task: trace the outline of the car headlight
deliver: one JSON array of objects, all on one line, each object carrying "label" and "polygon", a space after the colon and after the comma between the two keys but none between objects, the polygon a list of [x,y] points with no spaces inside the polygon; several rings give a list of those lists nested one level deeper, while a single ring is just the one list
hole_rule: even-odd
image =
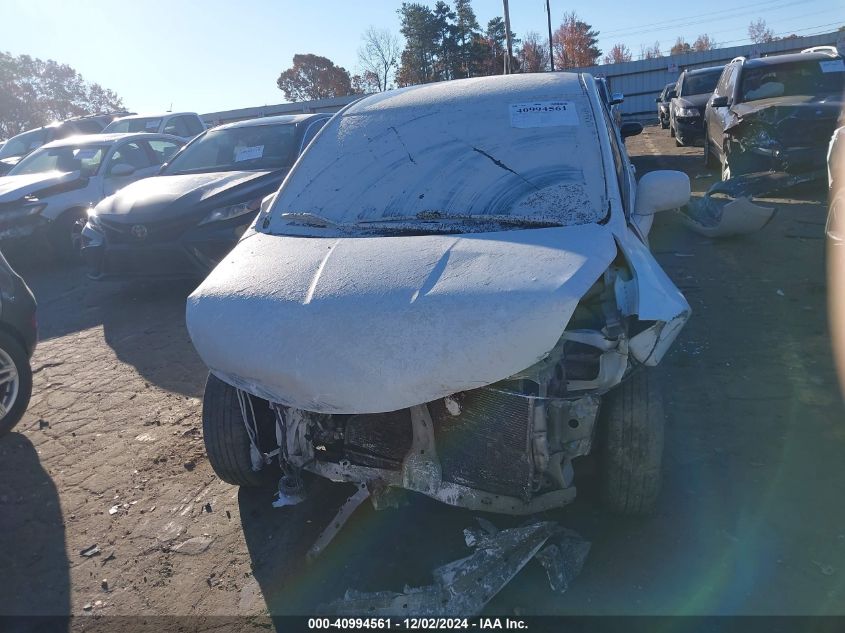
[{"label": "car headlight", "polygon": [[94,210],[90,208],[87,211],[87,219],[89,224],[93,227],[97,228],[101,228],[101,224],[99,218]]},{"label": "car headlight", "polygon": [[257,198],[250,201],[215,209],[208,214],[200,223],[200,225],[215,222],[227,220],[241,216],[254,213],[259,210],[262,198]]},{"label": "car headlight", "polygon": [[697,108],[691,107],[676,107],[676,117],[698,117],[700,113]]},{"label": "car headlight", "polygon": [[20,207],[8,211],[0,212],[0,220],[4,221],[9,220],[22,218],[39,214],[45,209],[47,205],[38,201],[37,199],[25,199],[24,204]]}]

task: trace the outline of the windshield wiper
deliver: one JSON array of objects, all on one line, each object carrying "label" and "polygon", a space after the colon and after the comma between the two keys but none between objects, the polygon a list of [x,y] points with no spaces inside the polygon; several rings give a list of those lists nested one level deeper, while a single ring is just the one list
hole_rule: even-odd
[{"label": "windshield wiper", "polygon": [[435,212],[422,212],[414,216],[391,216],[368,220],[361,220],[355,224],[368,224],[436,221],[440,220],[460,222],[491,223],[514,225],[544,226],[548,227],[561,226],[560,222],[556,221],[525,217],[493,215],[446,215]]},{"label": "windshield wiper", "polygon": [[325,217],[309,212],[285,212],[280,215],[280,218],[286,220],[299,221],[307,225],[321,227],[338,227],[337,223]]}]

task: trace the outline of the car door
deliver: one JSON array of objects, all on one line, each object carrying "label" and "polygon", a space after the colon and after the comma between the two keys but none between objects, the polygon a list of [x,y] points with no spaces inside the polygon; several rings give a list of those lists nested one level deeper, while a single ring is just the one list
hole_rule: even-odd
[{"label": "car door", "polygon": [[[151,158],[149,150],[141,140],[131,140],[116,144],[106,162],[103,171],[103,197],[109,196],[134,181],[153,175],[157,172],[158,167]],[[131,172],[127,167],[131,167]]]},{"label": "car door", "polygon": [[720,96],[728,99],[727,105],[718,107],[712,106],[712,101],[716,94],[712,98],[705,111],[707,130],[713,148],[721,157],[723,146],[723,136],[730,114],[730,108],[735,97],[735,88],[739,73],[740,63],[732,62],[724,70],[717,87]]}]

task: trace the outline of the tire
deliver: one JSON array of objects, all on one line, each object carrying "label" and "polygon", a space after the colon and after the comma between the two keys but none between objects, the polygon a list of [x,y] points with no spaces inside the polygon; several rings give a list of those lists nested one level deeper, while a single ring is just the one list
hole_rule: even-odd
[{"label": "tire", "polygon": [[675,143],[677,147],[682,147],[685,145],[684,144],[679,137],[675,133]]},{"label": "tire", "polygon": [[704,145],[704,164],[705,168],[713,169],[716,165],[711,152],[710,147],[709,135],[705,128]]},{"label": "tire", "polygon": [[661,482],[661,467],[664,444],[664,413],[661,395],[653,376],[648,371],[639,370],[603,398],[599,421],[602,440],[599,469],[602,503],[610,512],[625,515],[644,515],[653,511],[659,494]]},{"label": "tire", "polygon": [[662,129],[667,129],[669,126],[668,122],[664,121],[666,120],[661,120],[660,124]]},{"label": "tire", "polygon": [[61,214],[51,225],[49,229],[48,238],[55,253],[62,260],[68,262],[77,262],[81,260],[81,232],[87,217],[86,209],[70,209]]},{"label": "tire", "polygon": [[[250,456],[250,442],[244,424],[237,396],[237,390],[209,373],[204,392],[202,415],[205,448],[212,468],[220,479],[232,485],[248,487],[268,487],[279,482],[280,472],[277,461],[266,465],[259,471],[253,471]],[[265,453],[275,448],[275,420],[265,401],[253,397],[253,406],[256,417],[260,447]],[[266,446],[262,440],[267,440]]]},{"label": "tire", "polygon": [[[21,344],[7,332],[0,331],[0,376],[6,378],[6,370],[13,367],[15,375],[14,383],[10,381],[0,384],[0,402],[2,406],[0,420],[0,437],[9,433],[21,419],[29,403],[32,390],[32,374],[29,358]],[[9,392],[14,388],[14,394]]]},{"label": "tire", "polygon": [[670,137],[673,138],[675,137],[675,132],[674,127],[671,126],[671,122],[669,127],[670,131]]}]

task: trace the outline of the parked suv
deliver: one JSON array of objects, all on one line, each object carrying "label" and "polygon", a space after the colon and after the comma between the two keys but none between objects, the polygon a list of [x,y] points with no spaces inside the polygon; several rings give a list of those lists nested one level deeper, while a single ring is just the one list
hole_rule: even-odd
[{"label": "parked suv", "polygon": [[0,176],[7,174],[21,159],[39,147],[54,140],[59,140],[72,136],[83,134],[93,134],[101,132],[116,117],[127,114],[127,112],[108,113],[76,117],[24,132],[11,138],[0,147]]},{"label": "parked suv", "polygon": [[654,507],[660,485],[663,414],[653,371],[690,315],[689,305],[651,254],[646,236],[654,213],[683,206],[689,199],[689,178],[679,171],[652,171],[636,182],[621,136],[590,75],[560,72],[482,77],[415,86],[364,97],[335,115],[293,167],[276,195],[235,247],[188,299],[186,318],[192,342],[211,371],[203,403],[204,440],[212,468],[227,482],[247,486],[281,478],[280,491],[300,495],[302,471],[379,490],[402,487],[472,511],[531,514],[565,505],[575,498],[573,459],[594,450],[604,456],[600,470],[605,503],[614,511],[640,514]]},{"label": "parked suv", "polygon": [[676,96],[671,100],[670,109],[670,135],[674,137],[678,146],[691,145],[701,141],[704,136],[703,126],[704,110],[707,102],[712,94],[722,72],[723,66],[688,70],[684,70],[679,77],[676,84]]},{"label": "parked suv", "polygon": [[0,178],[0,240],[45,234],[59,256],[72,258],[77,254],[81,232],[87,209],[133,181],[153,175],[183,144],[182,140],[174,136],[139,134],[96,134],[70,138],[46,144],[19,162],[7,176]]},{"label": "parked suv", "polygon": [[721,165],[722,178],[757,172],[817,172],[820,179],[826,175],[825,165],[827,148],[841,112],[845,87],[845,60],[832,48],[792,54],[776,55],[756,59],[736,58],[727,65],[706,108],[705,161],[708,166]]},{"label": "parked suv", "polygon": [[102,133],[162,133],[179,137],[186,141],[190,140],[206,130],[204,123],[197,113],[187,112],[179,112],[154,115],[135,115],[123,117],[115,120],[104,129]]},{"label": "parked suv", "polygon": [[667,129],[670,125],[670,114],[669,109],[671,100],[676,97],[675,87],[677,82],[672,82],[667,84],[656,99],[657,105],[658,121],[662,129]]}]

